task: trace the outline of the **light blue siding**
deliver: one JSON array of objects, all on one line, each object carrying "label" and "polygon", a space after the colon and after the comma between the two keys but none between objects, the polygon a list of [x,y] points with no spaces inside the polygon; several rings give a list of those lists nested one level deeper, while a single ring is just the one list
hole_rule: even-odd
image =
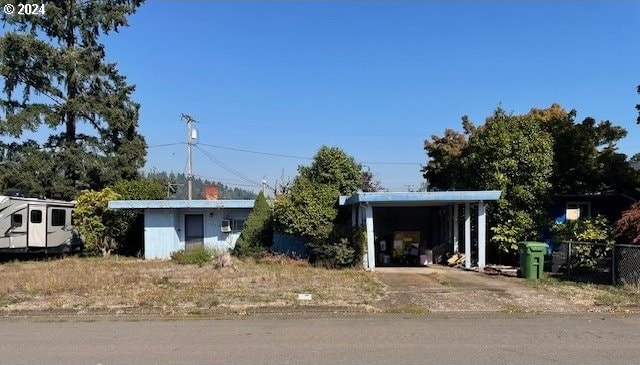
[{"label": "light blue siding", "polygon": [[227,250],[233,248],[241,232],[236,230],[226,233],[221,231],[221,224],[223,220],[246,220],[251,210],[246,208],[230,209],[221,208],[213,209],[145,209],[145,259],[169,259],[172,252],[184,249],[185,245],[185,214],[203,214],[204,230],[204,243],[207,248],[218,250]]},{"label": "light blue siding", "polygon": [[144,233],[145,259],[169,259],[171,253],[184,248],[184,243],[180,241],[175,228],[176,220],[175,210],[171,209],[145,209],[144,222],[145,228]]}]

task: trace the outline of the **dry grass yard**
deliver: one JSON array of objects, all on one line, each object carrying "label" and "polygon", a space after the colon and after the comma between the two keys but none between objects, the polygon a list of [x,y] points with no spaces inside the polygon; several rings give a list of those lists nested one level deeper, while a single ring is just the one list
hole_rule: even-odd
[{"label": "dry grass yard", "polygon": [[[234,260],[234,266],[217,269],[211,264],[200,267],[193,265],[179,265],[171,261],[147,261],[121,257],[89,258],[70,257],[43,261],[8,262],[0,265],[0,314],[11,315],[23,313],[80,313],[190,315],[225,313],[239,313],[256,307],[307,306],[364,307],[376,301],[383,294],[383,285],[370,273],[363,270],[329,270],[312,266],[305,262],[279,257],[267,257],[258,261],[252,260]],[[298,299],[298,293],[312,293],[312,301],[302,301]]]}]

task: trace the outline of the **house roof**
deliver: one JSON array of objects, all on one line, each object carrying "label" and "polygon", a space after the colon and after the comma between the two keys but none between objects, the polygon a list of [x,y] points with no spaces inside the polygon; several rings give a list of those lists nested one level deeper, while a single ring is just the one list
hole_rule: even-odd
[{"label": "house roof", "polygon": [[254,205],[254,200],[115,200],[109,201],[108,206],[111,209],[197,209],[218,208],[241,209],[251,209]]},{"label": "house roof", "polygon": [[483,201],[495,201],[499,199],[501,194],[501,190],[487,190],[485,191],[449,191],[427,192],[374,192],[370,193],[358,192],[350,196],[341,196],[339,200],[339,205],[349,205],[363,203],[368,203],[374,205],[399,205],[403,206],[410,205],[418,206],[421,205],[442,205],[454,203],[467,203]]}]

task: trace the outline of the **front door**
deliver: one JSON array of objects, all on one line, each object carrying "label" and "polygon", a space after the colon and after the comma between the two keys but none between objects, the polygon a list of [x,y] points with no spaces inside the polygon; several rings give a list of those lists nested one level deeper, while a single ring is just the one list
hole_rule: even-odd
[{"label": "front door", "polygon": [[203,214],[185,214],[185,249],[189,250],[194,248],[204,246],[204,233]]},{"label": "front door", "polygon": [[46,207],[43,205],[29,204],[28,213],[28,247],[46,247]]}]

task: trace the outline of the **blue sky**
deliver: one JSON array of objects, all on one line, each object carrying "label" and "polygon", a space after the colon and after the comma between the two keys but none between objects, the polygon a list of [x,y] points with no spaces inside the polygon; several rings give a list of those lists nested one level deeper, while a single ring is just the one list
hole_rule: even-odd
[{"label": "blue sky", "polygon": [[[628,129],[628,137],[618,146],[627,154],[640,152],[639,128],[634,107],[640,100],[634,89],[640,82],[640,2],[446,2],[314,2],[234,2],[230,1],[176,2],[149,1],[130,20],[131,26],[105,38],[108,56],[137,88],[135,99],[142,104],[140,127],[150,145],[185,141],[186,127],[179,114],[187,112],[201,122],[197,126],[201,143],[291,155],[312,156],[322,144],[340,146],[359,161],[410,163],[400,165],[368,164],[386,188],[405,191],[407,183],[416,187],[422,180],[418,164],[427,161],[422,142],[432,134],[441,134],[445,128],[460,128],[460,117],[465,114],[478,124],[499,105],[509,111],[524,113],[532,107],[546,107],[555,102],[578,111],[578,120],[591,116],[598,120],[607,119]],[[293,178],[297,165],[309,161],[251,154],[199,146],[252,181],[266,178],[270,184],[283,173]],[[185,172],[186,145],[149,148],[147,168]],[[218,166],[197,148],[194,157],[194,173],[232,184],[252,184]]]}]

